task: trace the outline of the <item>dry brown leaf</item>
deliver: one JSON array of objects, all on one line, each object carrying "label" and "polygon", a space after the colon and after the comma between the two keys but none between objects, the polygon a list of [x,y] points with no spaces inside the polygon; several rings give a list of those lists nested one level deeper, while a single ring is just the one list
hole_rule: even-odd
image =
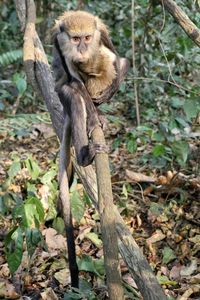
[{"label": "dry brown leaf", "polygon": [[125,172],[127,179],[128,180],[138,182],[147,182],[154,183],[155,181],[155,179],[153,177],[147,176],[141,173],[137,173],[133,171],[131,171],[127,169],[126,168]]},{"label": "dry brown leaf", "polygon": [[49,201],[50,189],[48,185],[43,185],[38,189],[38,193],[40,197],[40,200],[43,206],[45,212],[47,212],[49,208]]},{"label": "dry brown leaf", "polygon": [[51,287],[50,287],[45,290],[47,291],[42,292],[41,295],[42,300],[58,300],[58,298]]},{"label": "dry brown leaf", "polygon": [[146,240],[147,244],[152,244],[162,240],[165,239],[166,235],[164,234],[163,233],[161,230],[156,230],[151,237]]},{"label": "dry brown leaf", "polygon": [[143,191],[143,195],[146,196],[147,196],[151,193],[153,192],[154,188],[153,186],[150,186],[144,189],[146,190]]},{"label": "dry brown leaf", "polygon": [[195,259],[193,259],[190,264],[191,265],[182,268],[180,272],[180,275],[183,277],[191,276],[197,269],[197,260]]},{"label": "dry brown leaf", "polygon": [[185,300],[189,299],[189,298],[191,295],[200,291],[200,285],[196,285],[196,286],[191,287],[178,299],[181,300]]},{"label": "dry brown leaf", "polygon": [[10,273],[10,271],[8,267],[8,264],[6,263],[1,265],[0,266],[0,278],[8,277]]},{"label": "dry brown leaf", "polygon": [[176,265],[174,266],[173,266],[170,272],[170,279],[175,280],[181,279],[180,278],[180,272],[182,268],[182,266],[180,265]]},{"label": "dry brown leaf", "polygon": [[13,285],[6,280],[5,281],[1,281],[0,284],[0,298],[7,299],[19,299],[20,295],[15,291],[15,289],[14,285]]},{"label": "dry brown leaf", "polygon": [[54,274],[54,276],[59,283],[63,286],[65,286],[69,285],[71,281],[70,274],[69,270],[65,268],[65,269],[59,271]]},{"label": "dry brown leaf", "polygon": [[200,284],[200,273],[196,275],[191,277],[189,282],[192,284]]},{"label": "dry brown leaf", "polygon": [[139,214],[136,215],[137,223],[137,224],[139,228],[142,224],[142,221]]},{"label": "dry brown leaf", "polygon": [[54,249],[66,250],[66,241],[64,237],[60,234],[59,233],[58,235],[56,230],[52,228],[48,228],[48,229],[43,230],[42,234],[45,236],[47,247],[48,245],[49,250],[56,250]]}]

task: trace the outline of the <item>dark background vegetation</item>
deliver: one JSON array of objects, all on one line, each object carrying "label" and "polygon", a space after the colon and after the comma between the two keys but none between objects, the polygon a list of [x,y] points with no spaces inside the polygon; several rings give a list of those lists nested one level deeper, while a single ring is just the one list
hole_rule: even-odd
[{"label": "dark background vegetation", "polygon": [[[199,138],[200,134],[200,90],[199,86],[200,72],[200,52],[198,47],[189,39],[178,25],[156,0],[148,1],[135,1],[135,28],[134,37],[136,48],[134,53],[137,73],[133,74],[131,67],[126,80],[111,103],[102,105],[102,109],[106,114],[109,122],[106,132],[107,141],[111,147],[110,162],[115,201],[130,227],[137,242],[143,248],[144,252],[170,299],[175,299],[186,292],[192,286],[193,290],[187,299],[199,299],[198,289],[200,270],[199,262],[200,240],[199,190],[200,150]],[[42,99],[38,97],[27,83],[22,61],[23,34],[21,33],[13,1],[0,1],[0,142],[1,148],[0,161],[0,231],[2,259],[0,261],[0,275],[4,282],[11,284],[9,271],[4,272],[8,262],[11,271],[15,271],[21,262],[26,274],[31,271],[24,266],[22,257],[26,252],[22,242],[25,241],[29,257],[34,253],[36,247],[40,242],[40,251],[45,248],[44,221],[47,227],[52,226],[59,233],[63,233],[63,222],[57,215],[55,202],[58,194],[57,179],[57,157],[59,144],[51,128],[49,115]],[[86,9],[102,18],[109,27],[113,42],[119,54],[128,58],[132,62],[132,27],[131,1],[57,1],[39,0],[35,1],[37,9],[37,30],[51,64],[50,30],[55,20],[63,11],[71,9]],[[94,236],[82,239],[79,244],[79,262],[83,269],[83,278],[88,284],[83,293],[87,293],[87,299],[104,299],[105,295],[101,293],[103,266],[100,271],[93,261],[101,261],[101,246],[97,245],[100,237],[98,217],[90,206],[90,202],[80,184],[72,189],[73,214],[77,227],[77,237],[87,224]],[[44,268],[44,278],[39,280],[47,282],[43,287],[35,277],[29,284],[23,286],[23,294],[30,295],[35,290],[34,283],[39,294],[46,286],[62,287],[61,298],[67,286],[56,277],[54,273],[63,268],[52,270],[47,264]],[[177,0],[176,3],[184,10],[197,26],[200,24],[200,8],[197,1],[185,1]],[[137,83],[140,109],[141,125],[137,127],[135,110],[133,80]],[[123,274],[126,279],[127,295],[132,299],[138,299],[133,290],[134,286],[128,277],[128,271],[124,265]],[[132,171],[150,176],[154,182],[136,183]],[[64,255],[57,252],[56,260],[63,259]],[[19,250],[14,256],[13,246]],[[81,299],[79,298],[68,298],[69,292],[64,299]],[[40,261],[39,269],[44,262]],[[92,292],[92,286],[97,288]],[[155,234],[159,239],[154,240]]]}]

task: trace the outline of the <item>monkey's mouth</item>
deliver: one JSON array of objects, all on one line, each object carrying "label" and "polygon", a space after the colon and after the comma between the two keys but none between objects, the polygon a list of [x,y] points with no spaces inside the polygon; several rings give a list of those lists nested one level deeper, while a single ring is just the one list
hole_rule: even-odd
[{"label": "monkey's mouth", "polygon": [[84,54],[78,53],[76,60],[76,63],[82,63],[87,62],[89,58],[87,54]]}]

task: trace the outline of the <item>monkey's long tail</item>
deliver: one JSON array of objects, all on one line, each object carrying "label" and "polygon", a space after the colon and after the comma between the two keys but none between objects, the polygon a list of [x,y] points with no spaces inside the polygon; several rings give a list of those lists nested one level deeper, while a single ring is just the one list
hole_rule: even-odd
[{"label": "monkey's long tail", "polygon": [[75,243],[74,238],[74,233],[72,221],[71,209],[69,191],[69,183],[66,165],[67,167],[67,160],[68,158],[66,154],[66,143],[66,139],[68,136],[68,132],[67,132],[69,128],[66,126],[64,126],[63,133],[63,139],[61,145],[60,153],[59,174],[60,197],[61,202],[62,206],[62,210],[66,231],[67,242],[68,254],[69,267],[71,278],[71,286],[74,287],[78,288],[79,284],[79,276],[78,278],[79,273],[77,264],[76,259]]}]

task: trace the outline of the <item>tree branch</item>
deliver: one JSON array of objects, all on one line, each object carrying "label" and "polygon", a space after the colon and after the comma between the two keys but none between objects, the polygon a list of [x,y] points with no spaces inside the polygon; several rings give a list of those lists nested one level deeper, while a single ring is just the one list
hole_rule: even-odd
[{"label": "tree branch", "polygon": [[193,23],[181,8],[177,5],[175,1],[171,0],[160,0],[161,4],[164,5],[164,6],[182,28],[185,32],[194,42],[199,48],[200,46],[200,31],[197,26]]}]

